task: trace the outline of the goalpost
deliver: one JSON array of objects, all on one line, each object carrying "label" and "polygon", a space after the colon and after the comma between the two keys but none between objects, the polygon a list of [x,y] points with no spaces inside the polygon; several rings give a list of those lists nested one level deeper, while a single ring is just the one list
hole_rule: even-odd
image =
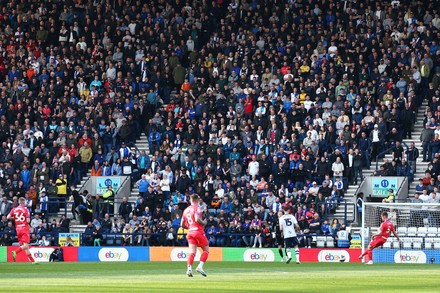
[{"label": "goalpost", "polygon": [[362,226],[361,230],[362,248],[363,253],[371,240],[371,235],[377,232],[382,222],[381,217],[382,212],[388,212],[388,218],[394,225],[401,241],[398,241],[392,233],[386,243],[380,248],[373,249],[373,262],[380,262],[407,263],[440,263],[440,204],[436,203],[374,203],[364,202],[362,210]]}]

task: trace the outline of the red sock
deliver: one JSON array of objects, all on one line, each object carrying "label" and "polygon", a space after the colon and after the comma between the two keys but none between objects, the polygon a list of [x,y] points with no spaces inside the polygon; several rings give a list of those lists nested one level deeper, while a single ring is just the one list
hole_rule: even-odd
[{"label": "red sock", "polygon": [[369,261],[372,261],[372,250],[368,250],[368,255]]},{"label": "red sock", "polygon": [[190,266],[192,266],[194,262],[195,254],[193,253],[192,252],[188,258],[187,264]]},{"label": "red sock", "polygon": [[20,247],[16,250],[14,251],[18,254],[24,250]]},{"label": "red sock", "polygon": [[29,261],[31,262],[35,262],[35,261],[31,254],[28,254],[27,256]]},{"label": "red sock", "polygon": [[201,262],[206,262],[207,258],[208,260],[209,253],[208,251],[204,251],[201,256],[200,259]]}]

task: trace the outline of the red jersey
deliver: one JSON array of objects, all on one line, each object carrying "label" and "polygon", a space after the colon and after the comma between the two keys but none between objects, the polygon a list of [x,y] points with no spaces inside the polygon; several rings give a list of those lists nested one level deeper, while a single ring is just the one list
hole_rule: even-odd
[{"label": "red jersey", "polygon": [[27,227],[29,226],[29,223],[27,221],[28,218],[30,218],[29,210],[26,207],[20,206],[17,207],[12,209],[10,213],[11,216],[13,216],[15,224],[16,229]]},{"label": "red jersey", "polygon": [[204,231],[204,229],[203,225],[202,225],[196,221],[196,214],[198,214],[199,218],[202,219],[202,211],[200,210],[198,205],[191,205],[184,210],[183,215],[183,220],[185,224],[184,226],[188,227],[188,231]]},{"label": "red jersey", "polygon": [[389,220],[385,220],[381,225],[381,234],[379,236],[384,238],[387,239],[394,230],[394,226],[392,222]]}]

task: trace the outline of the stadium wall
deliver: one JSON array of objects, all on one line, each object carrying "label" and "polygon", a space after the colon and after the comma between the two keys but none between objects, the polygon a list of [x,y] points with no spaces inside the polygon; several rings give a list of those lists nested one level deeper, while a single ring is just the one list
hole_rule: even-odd
[{"label": "stadium wall", "polygon": [[[175,261],[186,262],[189,255],[186,247],[63,247],[64,262],[102,262],[167,261]],[[281,258],[276,248],[226,248],[210,247],[209,261],[225,261],[248,262],[280,262]],[[362,249],[320,249],[316,248],[306,249],[300,249],[301,258],[301,262],[338,262],[342,261],[349,262],[360,262],[358,257]],[[36,261],[41,262],[48,262],[51,253],[56,247],[32,247],[31,252]],[[0,247],[0,262],[12,262],[11,251],[18,249],[15,245],[14,247]],[[26,262],[28,261],[24,253],[20,253],[17,257],[17,262]],[[201,250],[196,253],[196,261],[200,260]],[[440,251],[438,254],[435,260],[440,261]]]}]

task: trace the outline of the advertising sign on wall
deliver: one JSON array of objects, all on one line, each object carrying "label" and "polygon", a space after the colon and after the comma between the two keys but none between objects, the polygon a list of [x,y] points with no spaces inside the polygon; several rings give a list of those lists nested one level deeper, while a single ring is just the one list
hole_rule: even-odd
[{"label": "advertising sign on wall", "polygon": [[7,253],[8,251],[6,246],[1,246],[0,249],[0,263],[3,262],[7,262]]},{"label": "advertising sign on wall", "polygon": [[[150,261],[179,261],[186,262],[189,256],[188,247],[150,247]],[[210,247],[209,254],[209,261],[223,261],[223,248]],[[196,254],[195,261],[200,261],[201,249],[199,248]]]},{"label": "advertising sign on wall", "polygon": [[393,189],[394,190],[394,194],[396,194],[398,186],[398,182],[396,178],[389,178],[377,177],[379,178],[374,178],[372,182],[372,196],[375,197],[386,197],[388,194],[388,190]]},{"label": "advertising sign on wall", "polygon": [[108,186],[112,186],[113,190],[115,193],[115,195],[121,186],[121,181],[119,177],[96,177],[96,194],[101,194],[101,195],[107,190]]},{"label": "advertising sign on wall", "polygon": [[90,261],[113,262],[140,261],[150,261],[149,254],[149,247],[78,247],[78,261]]},{"label": "advertising sign on wall", "polygon": [[[49,262],[50,255],[56,247],[39,247],[35,246],[30,248],[30,251],[33,257],[36,262]],[[62,247],[64,260],[66,262],[74,262],[78,261],[78,247]],[[17,246],[8,246],[7,249],[7,262],[14,262],[11,255],[11,251],[19,249]],[[22,252],[17,254],[16,262],[29,262],[28,258],[24,252]]]},{"label": "advertising sign on wall", "polygon": [[440,251],[436,250],[408,250],[386,249],[377,249],[373,254],[373,261],[379,263],[390,263],[413,264],[424,264],[431,263],[440,264]]}]

